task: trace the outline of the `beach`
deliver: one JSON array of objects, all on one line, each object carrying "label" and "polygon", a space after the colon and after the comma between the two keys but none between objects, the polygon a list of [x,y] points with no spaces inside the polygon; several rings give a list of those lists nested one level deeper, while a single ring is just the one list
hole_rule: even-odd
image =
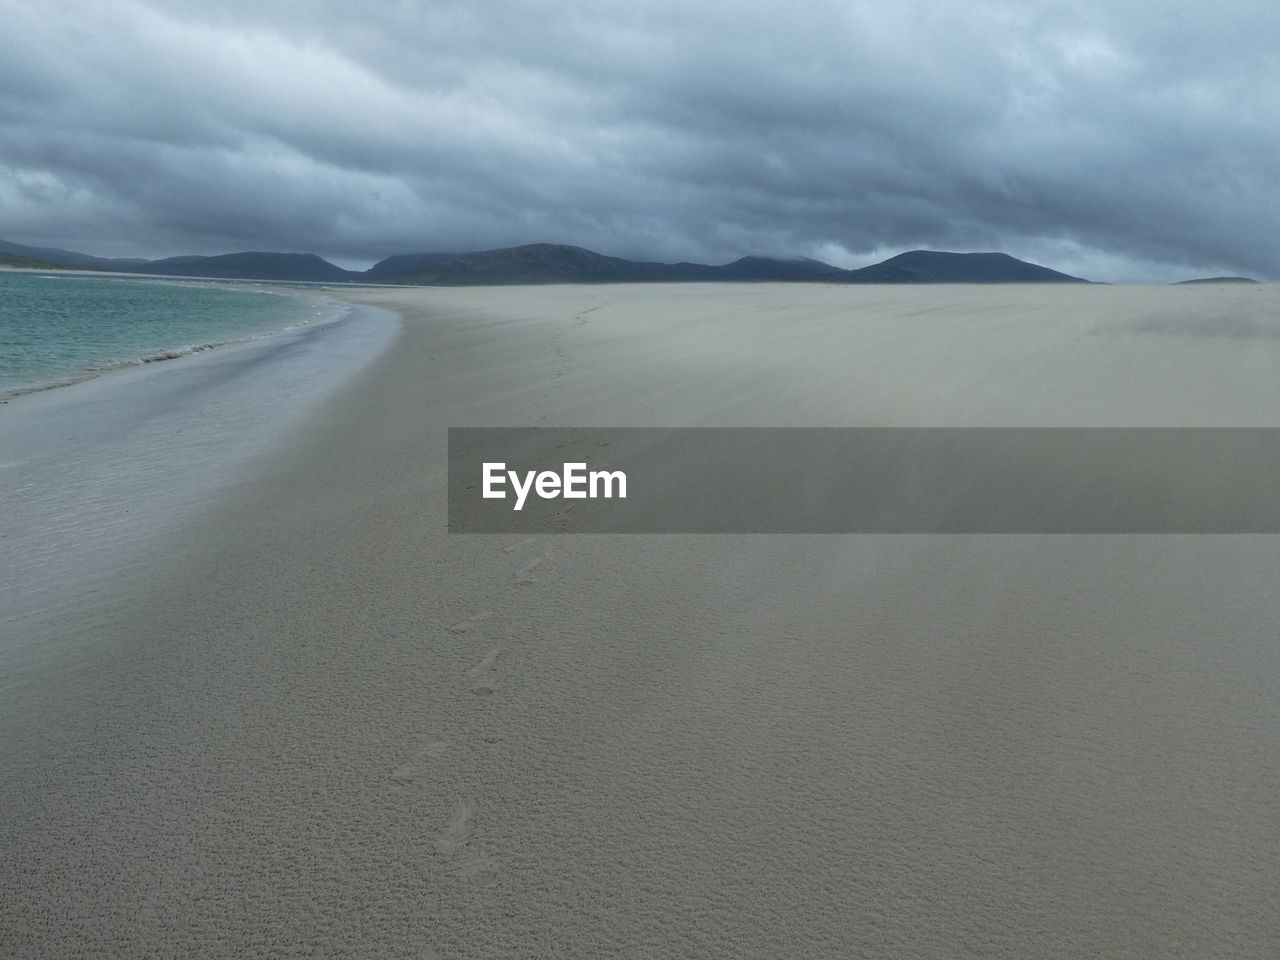
[{"label": "beach", "polygon": [[[168,524],[87,573],[62,555],[120,535],[91,504],[63,549],[33,566],[10,545],[38,540],[38,525],[6,530],[7,583],[37,584],[0,618],[18,636],[0,678],[0,954],[15,956],[381,957],[1275,957],[1280,939],[1280,755],[1279,540],[1273,536],[811,535],[459,535],[446,530],[447,430],[452,427],[1164,427],[1280,427],[1280,287],[691,285],[348,290],[333,295],[400,316],[399,325],[272,429],[269,443],[243,448],[216,488],[185,488]],[[270,354],[244,364],[221,349],[163,366],[220,365],[219,382],[259,370],[256,410],[272,404]],[[110,384],[105,378],[0,406],[14,424]],[[172,393],[173,433],[211,416]],[[69,455],[55,486],[98,469]]]}]

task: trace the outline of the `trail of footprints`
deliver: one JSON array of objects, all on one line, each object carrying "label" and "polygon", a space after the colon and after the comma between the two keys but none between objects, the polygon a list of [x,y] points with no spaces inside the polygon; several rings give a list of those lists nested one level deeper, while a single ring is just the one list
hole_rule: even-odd
[{"label": "trail of footprints", "polygon": [[[561,328],[547,340],[555,356],[555,371],[553,377],[541,394],[544,403],[549,402],[552,391],[552,386],[556,380],[563,378],[568,369],[570,355],[563,345],[564,336],[575,328],[579,328],[589,324],[588,315],[607,306],[608,302],[598,302],[572,316],[573,326]],[[545,412],[539,416],[539,421],[546,421],[547,417]]]},{"label": "trail of footprints", "polygon": [[[458,802],[453,808],[448,820],[434,836],[432,847],[441,858],[451,862],[458,876],[471,883],[483,886],[495,885],[500,877],[500,863],[494,858],[470,845],[475,829],[475,807],[469,802]],[[433,769],[446,760],[453,745],[444,740],[427,738],[420,741],[388,776],[391,781],[403,787],[411,787],[429,778]],[[493,697],[498,691],[499,665],[503,650],[502,643],[492,646],[466,673],[470,694],[481,700]],[[493,615],[492,610],[479,610],[449,627],[448,632],[456,636],[482,634]],[[517,565],[514,574],[514,585],[523,586],[537,583],[534,573],[551,557],[549,548]],[[536,537],[501,548],[501,554],[511,556],[526,554],[539,542]],[[492,737],[484,737],[485,741],[494,742]]]}]

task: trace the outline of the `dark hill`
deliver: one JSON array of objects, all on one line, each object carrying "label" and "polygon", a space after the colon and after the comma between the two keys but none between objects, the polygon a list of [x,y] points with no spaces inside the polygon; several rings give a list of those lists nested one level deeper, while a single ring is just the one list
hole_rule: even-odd
[{"label": "dark hill", "polygon": [[34,260],[56,267],[139,273],[154,275],[233,279],[335,282],[363,279],[364,274],[344,270],[313,254],[293,254],[249,252],[212,256],[181,256],[151,261],[135,258],[104,258],[56,248],[33,247],[0,240],[0,253]]},{"label": "dark hill", "polygon": [[1089,282],[1082,279],[1017,259],[1004,253],[958,253],[917,250],[901,254],[879,263],[827,278],[836,282],[871,283],[968,283]]},{"label": "dark hill", "polygon": [[394,255],[377,262],[364,273],[364,279],[368,281],[378,281],[393,277],[397,277],[428,270],[440,263],[457,258],[459,253],[427,253]]},{"label": "dark hill", "polygon": [[806,258],[788,259],[754,256],[747,256],[723,266],[712,268],[717,273],[717,279],[730,280],[781,281],[808,280],[838,272],[836,268],[816,260]]},{"label": "dark hill", "polygon": [[103,258],[61,249],[30,246],[0,240],[0,254],[7,254],[32,260],[56,267],[68,267],[109,271],[129,270],[146,263],[145,260],[133,258]]},{"label": "dark hill", "polygon": [[75,270],[80,268],[67,267],[23,256],[6,253],[0,253],[0,266],[32,270]]},{"label": "dark hill", "polygon": [[395,282],[432,285],[489,285],[567,283],[604,283],[714,279],[715,268],[696,264],[664,264],[632,261],[603,255],[575,246],[556,244],[532,244],[521,246],[468,253],[426,264],[413,272],[392,277]]},{"label": "dark hill", "polygon": [[1251,278],[1236,276],[1225,276],[1221,277],[1200,278],[1180,281],[1176,285],[1203,284],[1240,283],[1252,284],[1260,282]]},{"label": "dark hill", "polygon": [[131,268],[137,272],[159,275],[229,279],[335,282],[363,279],[365,274],[344,270],[313,254],[274,253],[266,252],[246,252],[212,256],[182,256],[148,262]]}]

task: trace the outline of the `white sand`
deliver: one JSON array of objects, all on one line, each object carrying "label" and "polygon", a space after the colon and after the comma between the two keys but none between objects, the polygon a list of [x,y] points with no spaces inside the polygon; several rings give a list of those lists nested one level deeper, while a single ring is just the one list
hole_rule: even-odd
[{"label": "white sand", "polygon": [[450,537],[444,533],[445,428],[478,425],[1280,425],[1280,291],[1272,287],[864,288],[744,285],[390,291],[351,294],[405,315],[402,336],[365,374],[285,438],[244,484],[155,558],[155,581],[128,603],[67,605],[65,631],[91,629],[99,643],[78,667],[17,688],[0,709],[0,956],[634,957],[1274,957],[1280,954],[1280,590],[1280,539],[1272,537]]}]

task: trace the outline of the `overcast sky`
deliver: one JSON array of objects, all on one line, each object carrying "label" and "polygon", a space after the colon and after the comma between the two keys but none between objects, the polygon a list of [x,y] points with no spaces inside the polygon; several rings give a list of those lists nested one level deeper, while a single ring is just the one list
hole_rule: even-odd
[{"label": "overcast sky", "polygon": [[537,241],[565,242],[632,258],[721,262],[749,253],[814,256],[842,266],[861,265],[907,249],[1000,250],[1098,280],[1163,280],[1228,272],[1280,280],[1280,5],[1273,0],[1202,3],[1005,0],[847,2],[666,0],[464,0],[457,2],[314,0],[0,1],[0,238],[124,257],[262,249],[313,252],[358,266],[395,252],[477,249]]}]

